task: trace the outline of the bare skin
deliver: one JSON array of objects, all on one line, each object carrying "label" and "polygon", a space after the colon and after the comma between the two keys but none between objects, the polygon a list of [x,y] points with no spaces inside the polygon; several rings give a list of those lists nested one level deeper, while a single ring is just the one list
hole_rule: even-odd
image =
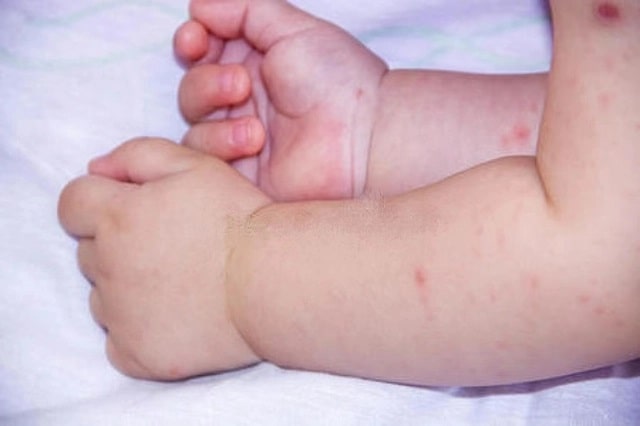
[{"label": "bare skin", "polygon": [[[506,155],[530,155],[534,153],[544,98],[546,75],[508,76],[485,76],[417,70],[388,70],[384,62],[341,29],[281,2],[227,2],[193,1],[191,5],[192,20],[184,24],[175,35],[175,51],[189,67],[180,89],[180,105],[185,118],[195,125],[184,138],[185,145],[230,161],[246,158],[235,166],[270,195],[279,200],[350,198],[365,194],[393,195],[431,183],[480,163]],[[242,126],[251,126],[250,142],[237,142],[234,134],[244,134]],[[237,80],[233,90],[221,90],[230,74]]]},{"label": "bare skin", "polygon": [[[282,366],[422,385],[481,385],[511,383],[563,375],[640,357],[640,233],[636,224],[640,211],[640,45],[640,5],[634,0],[601,3],[578,0],[556,0],[551,2],[554,21],[554,55],[536,156],[505,157],[479,165],[428,186],[393,196],[329,201],[277,202],[220,160],[159,140],[135,140],[90,163],[89,175],[72,182],[61,195],[59,214],[64,228],[80,240],[80,267],[93,283],[92,308],[97,321],[107,329],[107,350],[115,367],[134,377],[173,379],[227,370],[267,359]],[[237,0],[215,2],[239,8],[276,2]]]}]

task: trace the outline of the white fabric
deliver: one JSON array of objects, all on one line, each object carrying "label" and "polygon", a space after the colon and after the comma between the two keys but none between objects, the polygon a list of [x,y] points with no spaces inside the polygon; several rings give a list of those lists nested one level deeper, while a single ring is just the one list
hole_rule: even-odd
[{"label": "white fabric", "polygon": [[[527,425],[550,424],[630,425],[640,423],[640,365],[638,361],[575,376],[519,386],[472,389],[424,389],[280,369],[266,364],[242,371],[175,384],[165,384],[131,380],[116,373],[103,358],[103,334],[91,321],[87,306],[88,286],[75,267],[75,244],[57,227],[56,198],[64,183],[83,172],[88,159],[135,135],[158,135],[178,140],[185,129],[175,105],[176,88],[182,73],[172,57],[171,40],[174,29],[186,17],[186,0],[0,0],[0,425],[188,425],[367,424]],[[395,66],[417,66],[492,72],[521,72],[547,69],[549,61],[549,25],[543,1],[535,0],[351,0],[296,0],[298,4],[349,29]]]}]

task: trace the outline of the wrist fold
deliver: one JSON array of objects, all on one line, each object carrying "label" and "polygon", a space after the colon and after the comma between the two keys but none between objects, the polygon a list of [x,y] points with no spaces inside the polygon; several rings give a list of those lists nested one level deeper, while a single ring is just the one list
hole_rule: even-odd
[{"label": "wrist fold", "polygon": [[250,330],[250,323],[254,318],[256,312],[252,312],[248,302],[250,289],[254,284],[253,272],[255,263],[252,259],[254,255],[255,241],[259,232],[256,219],[263,210],[273,205],[273,201],[259,207],[241,219],[230,221],[227,228],[227,252],[225,264],[225,273],[224,280],[227,310],[229,318],[238,333],[242,338],[250,351],[254,354],[257,362],[266,359],[256,348],[255,339]]}]

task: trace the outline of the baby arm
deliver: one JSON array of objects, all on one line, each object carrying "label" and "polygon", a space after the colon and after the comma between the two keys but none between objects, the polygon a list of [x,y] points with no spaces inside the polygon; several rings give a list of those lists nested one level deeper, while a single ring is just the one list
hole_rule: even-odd
[{"label": "baby arm", "polygon": [[435,385],[482,385],[524,381],[566,374],[640,357],[640,236],[636,222],[640,214],[639,119],[640,61],[637,1],[620,1],[613,14],[584,1],[553,1],[555,50],[537,158],[505,158],[476,167],[432,186],[387,199],[270,205],[252,216],[243,240],[231,261],[233,317],[249,343],[263,357],[281,365],[402,382]]}]

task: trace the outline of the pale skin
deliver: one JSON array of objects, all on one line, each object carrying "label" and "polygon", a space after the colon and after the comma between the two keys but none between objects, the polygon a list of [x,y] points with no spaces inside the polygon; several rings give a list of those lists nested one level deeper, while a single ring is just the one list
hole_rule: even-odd
[{"label": "pale skin", "polygon": [[[255,89],[256,80],[246,79],[245,95],[234,92],[226,100],[214,93],[182,103],[183,111],[196,125],[185,142],[221,156],[222,160],[157,139],[134,140],[90,164],[89,175],[72,182],[62,194],[58,214],[65,229],[79,239],[79,266],[94,285],[90,302],[95,319],[107,329],[107,354],[117,369],[135,377],[169,380],[237,368],[265,360],[289,367],[423,385],[481,385],[511,383],[563,375],[640,357],[640,233],[636,224],[640,211],[640,45],[640,4],[634,0],[604,3],[558,0],[551,3],[554,22],[554,56],[535,155],[498,158],[444,179],[467,161],[474,163],[500,154],[485,147],[468,158],[440,161],[441,171],[431,172],[415,153],[432,143],[429,124],[409,143],[414,155],[397,154],[393,162],[411,170],[395,179],[382,159],[411,132],[412,120],[430,98],[419,90],[431,77],[383,72],[385,82],[358,96],[375,98],[374,107],[353,106],[347,110],[319,107],[318,117],[354,116],[349,134],[371,134],[370,146],[360,150],[358,138],[345,138],[351,157],[335,147],[343,164],[310,185],[286,187],[286,179],[259,178],[261,173],[285,176],[306,176],[299,165],[317,158],[303,147],[324,135],[310,121],[288,122],[281,135],[319,131],[308,139],[298,135],[289,142],[299,151],[281,171],[259,169],[264,143],[273,154],[280,139],[254,141],[253,149],[223,151],[230,130],[239,120],[204,121],[215,109],[239,102]],[[275,1],[237,1],[193,2],[192,14],[209,35],[209,46],[182,56],[217,61],[215,35],[225,38],[250,37],[252,30],[265,43],[282,27],[309,28],[306,16]],[[254,135],[278,133],[277,114],[256,115],[248,103],[238,114],[258,125]],[[501,131],[477,130],[478,146],[488,146]],[[249,156],[238,168],[252,179],[246,180],[223,161]],[[285,12],[290,13],[290,25],[271,26],[269,18]],[[541,99],[540,89],[521,89],[527,103]],[[534,123],[509,115],[506,128]],[[334,197],[332,201],[283,202],[279,199],[305,199]],[[412,84],[417,99],[402,105]],[[383,110],[380,96],[399,110]],[[214,65],[206,73],[212,77],[224,67]],[[539,86],[538,76],[520,87]],[[275,83],[268,93],[287,93]],[[263,163],[274,167],[287,162],[283,159]],[[461,136],[456,144],[473,146]],[[358,165],[366,152],[366,166]],[[377,195],[354,198],[364,192]]]}]

